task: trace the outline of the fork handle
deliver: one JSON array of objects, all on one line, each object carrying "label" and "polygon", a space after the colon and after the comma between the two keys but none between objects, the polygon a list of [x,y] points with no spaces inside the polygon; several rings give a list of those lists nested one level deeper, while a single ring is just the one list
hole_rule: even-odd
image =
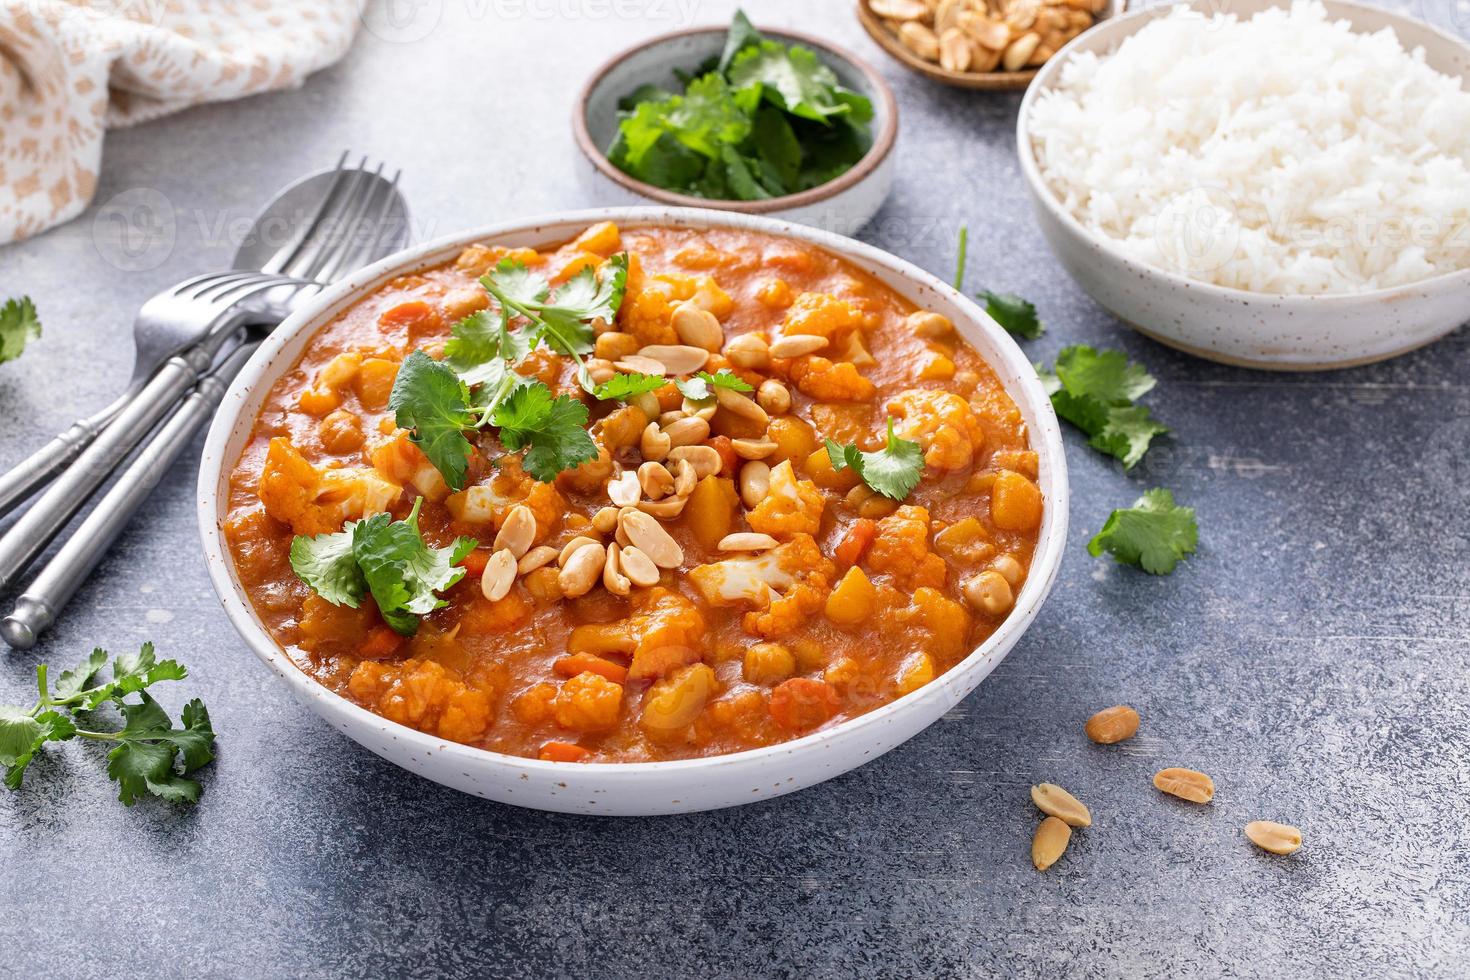
[{"label": "fork handle", "polygon": [[13,525],[0,538],[0,594],[11,589],[21,573],[151,429],[210,366],[208,353],[195,347],[167,360],[140,392]]},{"label": "fork handle", "polygon": [[102,559],[112,544],[201,426],[213,416],[233,378],[258,345],[251,342],[236,349],[216,371],[201,380],[166,423],[127,466],[113,486],[18,599],[12,614],[0,622],[0,638],[17,650],[31,649]]},{"label": "fork handle", "polygon": [[102,430],[123,408],[131,396],[130,391],[107,407],[91,416],[79,420],[36,452],[0,476],[0,519],[12,511],[18,505],[35,493],[58,472],[77,458]]}]

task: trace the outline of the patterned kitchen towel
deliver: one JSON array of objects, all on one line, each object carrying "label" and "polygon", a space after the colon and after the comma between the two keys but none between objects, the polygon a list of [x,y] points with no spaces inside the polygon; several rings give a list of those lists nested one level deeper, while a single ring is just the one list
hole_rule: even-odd
[{"label": "patterned kitchen towel", "polygon": [[95,190],[105,127],[130,125],[205,102],[229,99],[300,84],[309,74],[338,60],[350,45],[359,22],[360,0],[0,0],[0,244],[25,238],[76,216],[87,206]]}]

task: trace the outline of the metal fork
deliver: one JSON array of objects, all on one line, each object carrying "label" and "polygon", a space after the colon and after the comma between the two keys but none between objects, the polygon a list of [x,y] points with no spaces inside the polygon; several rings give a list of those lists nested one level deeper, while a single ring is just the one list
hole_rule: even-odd
[{"label": "metal fork", "polygon": [[[327,284],[374,257],[384,219],[395,201],[398,173],[384,187],[382,163],[373,172],[367,169],[368,158],[364,156],[356,167],[346,167],[349,153],[344,151],[333,171],[331,184],[310,218],[258,271]],[[210,335],[211,323],[148,319],[141,312],[134,326],[135,365],[128,387],[115,401],[98,412],[79,421],[0,477],[0,518],[7,514],[74,460],[128,406],[167,360],[194,344],[212,342],[212,355],[218,353],[229,336]],[[262,321],[284,319],[283,301],[270,293],[256,309]],[[176,292],[204,279],[200,276],[153,298],[149,303],[165,302]]]},{"label": "metal fork", "polygon": [[[269,330],[294,311],[294,307],[321,288],[323,284],[287,278],[239,301],[233,315],[206,331],[206,340],[183,354],[196,356],[195,364],[219,351],[223,342],[238,333],[237,324],[244,317],[257,335],[236,346],[207,376],[200,377],[194,390],[128,465],[91,512],[18,599],[12,614],[0,622],[0,638],[15,649],[30,649],[106,553],[111,544],[198,430],[213,414],[231,381],[257,346],[259,327]],[[391,229],[388,222],[396,207],[407,215],[397,188],[398,174],[385,181],[382,164],[370,175],[364,166],[343,172],[344,154],[320,203],[295,236],[262,265],[268,271],[308,272],[326,282],[338,278],[403,247],[408,228]],[[256,222],[264,225],[276,204],[288,198],[297,185],[283,193]],[[103,439],[127,421],[121,418],[103,434]],[[0,593],[8,582],[0,564]],[[0,561],[9,539],[0,537]],[[237,264],[247,251],[243,245]],[[22,560],[22,569],[33,555]]]},{"label": "metal fork", "polygon": [[202,374],[207,373],[224,339],[241,324],[240,302],[283,286],[316,286],[279,275],[233,272],[197,277],[149,300],[138,313],[138,335],[178,336],[195,335],[203,323],[205,336],[221,338],[219,345],[199,344],[168,357],[112,421],[0,539],[0,593],[10,589],[19,573],[37,556],[113,470]]}]

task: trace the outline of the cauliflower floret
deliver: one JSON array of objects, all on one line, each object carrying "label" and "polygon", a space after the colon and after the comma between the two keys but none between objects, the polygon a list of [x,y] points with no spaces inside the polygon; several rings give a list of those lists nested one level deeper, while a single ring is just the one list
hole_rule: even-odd
[{"label": "cauliflower floret", "polygon": [[617,317],[619,329],[637,338],[640,346],[678,344],[680,340],[671,324],[673,309],[672,291],[668,285],[655,280],[645,280],[640,288],[635,290],[630,276],[629,288]]},{"label": "cauliflower floret", "polygon": [[346,468],[318,471],[284,436],[271,439],[257,491],[267,513],[273,518],[292,527],[295,534],[312,535],[338,531],[347,520],[362,518],[385,511],[399,498],[401,488],[370,469]]},{"label": "cauliflower floret", "polygon": [[860,374],[854,364],[846,361],[834,362],[824,357],[809,355],[790,359],[786,370],[789,377],[799,390],[810,397],[823,401],[862,401],[870,399],[875,395],[876,389],[872,382]]},{"label": "cauliflower floret", "polygon": [[955,657],[966,648],[970,625],[970,615],[963,605],[945,596],[934,588],[923,586],[914,591],[909,606],[898,613],[901,620],[922,630],[928,635],[928,648],[946,661]]},{"label": "cauliflower floret", "polygon": [[867,564],[875,572],[889,574],[900,587],[910,591],[922,586],[943,589],[947,575],[947,566],[943,559],[928,549],[930,518],[926,508],[907,504],[879,522],[877,535],[868,553]]},{"label": "cauliflower floret", "polygon": [[770,471],[768,495],[747,515],[747,522],[753,531],[768,534],[779,539],[799,534],[813,535],[818,532],[826,499],[814,483],[797,479],[790,459],[783,461]]},{"label": "cauliflower floret", "polygon": [[399,662],[362,661],[355,669],[348,682],[348,688],[353,697],[389,719],[438,737],[470,744],[484,735],[491,723],[491,703],[486,693],[465,684],[438,662],[409,659]]},{"label": "cauliflower floret", "polygon": [[612,728],[617,722],[624,690],[621,685],[590,671],[584,671],[563,683],[552,704],[553,714],[558,725],[564,728],[580,731],[596,731]]},{"label": "cauliflower floret", "polygon": [[797,533],[785,544],[757,556],[732,559],[694,567],[688,576],[706,600],[716,606],[748,605],[755,608],[743,618],[746,632],[771,638],[790,631],[821,609],[829,592],[834,566],[821,552],[811,534]]},{"label": "cauliflower floret", "polygon": [[582,625],[573,630],[568,642],[570,653],[615,654],[631,657],[627,675],[630,680],[657,678],[676,668],[699,660],[705,629],[704,619],[692,602],[681,594],[657,586],[636,592],[633,598],[633,614],[622,620],[609,623]]},{"label": "cauliflower floret", "polygon": [[899,436],[917,442],[924,448],[926,464],[941,469],[959,469],[970,465],[976,452],[984,445],[984,431],[964,399],[952,393],[939,390],[911,389],[899,394],[888,402],[887,409],[902,420],[895,428]]},{"label": "cauliflower floret", "polygon": [[787,312],[782,325],[782,332],[787,335],[812,335],[825,337],[829,340],[831,349],[839,349],[845,345],[844,336],[862,328],[866,318],[862,312],[847,302],[829,294],[805,292],[799,295]]}]

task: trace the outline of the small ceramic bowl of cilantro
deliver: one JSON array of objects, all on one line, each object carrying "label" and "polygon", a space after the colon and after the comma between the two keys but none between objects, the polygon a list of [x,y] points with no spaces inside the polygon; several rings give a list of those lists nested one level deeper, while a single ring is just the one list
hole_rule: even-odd
[{"label": "small ceramic bowl of cilantro", "polygon": [[876,72],[857,57],[816,38],[787,31],[758,30],[738,11],[730,27],[696,28],[660,36],[617,55],[594,74],[584,88],[574,118],[575,137],[589,165],[584,170],[598,196],[620,204],[649,199],[673,205],[705,207],[789,219],[849,236],[873,217],[891,190],[898,111],[890,89]]}]

